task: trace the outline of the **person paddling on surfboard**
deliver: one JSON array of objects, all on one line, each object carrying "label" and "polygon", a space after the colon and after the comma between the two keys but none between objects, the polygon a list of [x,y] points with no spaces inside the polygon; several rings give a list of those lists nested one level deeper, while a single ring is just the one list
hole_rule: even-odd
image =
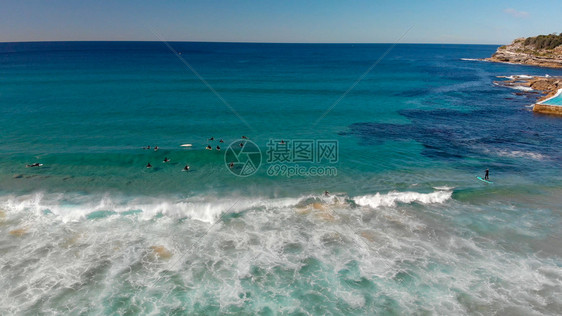
[{"label": "person paddling on surfboard", "polygon": [[488,167],[485,171],[485,175],[484,180],[489,180],[489,171]]},{"label": "person paddling on surfboard", "polygon": [[146,166],[146,168],[152,168],[152,166],[149,162]]},{"label": "person paddling on surfboard", "polygon": [[183,171],[189,171],[190,168],[189,165],[186,165],[183,169]]}]

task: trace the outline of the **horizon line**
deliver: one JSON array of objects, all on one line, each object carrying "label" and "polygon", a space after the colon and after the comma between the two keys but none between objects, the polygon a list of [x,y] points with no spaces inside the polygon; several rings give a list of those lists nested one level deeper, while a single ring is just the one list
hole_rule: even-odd
[{"label": "horizon line", "polygon": [[[186,41],[178,40],[169,40],[168,43],[220,43],[243,44],[316,44],[332,44],[336,45],[351,44],[367,45],[372,44],[395,44],[397,43],[385,42],[277,42],[245,41],[204,41],[184,40]],[[57,43],[88,42],[92,43],[99,42],[144,42],[148,43],[153,42],[162,42],[158,40],[34,40],[32,41],[0,41],[0,44],[21,43]],[[477,43],[453,43],[431,42],[413,42],[409,43],[398,43],[397,45],[454,45],[507,45],[497,43],[493,44]]]}]

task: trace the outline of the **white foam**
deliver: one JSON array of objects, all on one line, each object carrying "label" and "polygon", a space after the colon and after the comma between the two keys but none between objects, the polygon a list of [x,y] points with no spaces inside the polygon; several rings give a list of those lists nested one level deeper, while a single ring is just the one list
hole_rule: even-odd
[{"label": "white foam", "polygon": [[528,92],[534,91],[534,89],[528,86],[515,85],[503,84],[495,82],[494,81],[494,85],[498,86],[505,87],[512,89],[521,91]]},{"label": "white foam", "polygon": [[461,60],[466,61],[480,61],[480,59],[470,58],[460,58]]},{"label": "white foam", "polygon": [[236,213],[247,209],[261,207],[266,209],[294,205],[299,202],[299,198],[268,199],[238,197],[218,198],[214,196],[195,197],[186,199],[176,199],[169,197],[144,197],[128,198],[112,196],[108,194],[87,196],[69,193],[65,194],[53,194],[35,193],[29,195],[0,197],[0,208],[20,212],[30,212],[38,216],[43,216],[46,211],[51,213],[64,223],[77,222],[85,219],[89,215],[96,212],[106,211],[117,214],[135,211],[140,212],[139,219],[150,220],[160,215],[176,219],[189,218],[213,224],[224,212]]},{"label": "white foam", "polygon": [[512,86],[508,85],[506,87],[517,90],[527,92],[533,91],[534,89],[530,87],[526,86],[520,86],[516,85]]},{"label": "white foam", "polygon": [[455,187],[443,186],[436,186],[438,187],[433,187],[435,190],[448,191],[455,189],[453,188]]},{"label": "white foam", "polygon": [[438,191],[431,193],[423,194],[425,193],[411,192],[401,192],[393,191],[386,194],[377,193],[374,195],[367,195],[354,198],[354,200],[358,205],[365,206],[369,206],[373,208],[384,207],[390,207],[394,206],[398,203],[404,203],[408,204],[412,203],[429,204],[443,203],[451,198],[452,194],[452,191]]},{"label": "white foam", "polygon": [[500,151],[495,151],[499,156],[506,157],[521,158],[525,158],[535,160],[542,160],[546,159],[546,156],[542,155],[543,154],[527,151],[515,150],[511,151],[503,150],[498,150]]},{"label": "white foam", "polygon": [[[496,204],[485,213],[482,205],[456,202],[441,208],[382,207],[368,215],[363,208],[346,207],[335,210],[345,221],[328,222],[294,211],[293,206],[303,199],[325,200],[318,196],[281,199],[245,198],[234,208],[250,210],[208,230],[209,224],[196,220],[176,221],[176,217],[185,215],[177,204],[212,205],[218,209],[227,199],[218,199],[212,194],[184,199],[138,197],[133,199],[108,195],[94,197],[75,195],[39,194],[12,198],[14,208],[5,211],[10,230],[17,214],[29,226],[29,233],[21,238],[0,233],[2,275],[0,279],[0,314],[77,313],[86,311],[93,314],[138,312],[167,314],[180,310],[202,314],[206,312],[258,314],[265,308],[282,313],[299,313],[340,314],[349,311],[360,314],[371,314],[389,306],[396,314],[487,314],[517,312],[524,314],[555,314],[562,301],[559,294],[562,271],[555,253],[544,256],[526,249],[532,243],[509,240],[513,227],[519,227],[522,237],[539,230],[549,213],[500,211]],[[62,223],[57,216],[27,216],[36,205],[67,205],[60,212],[78,212],[81,204],[119,210],[146,205],[163,215],[145,222],[140,216],[128,217],[112,216],[99,220]],[[376,195],[388,205],[403,203],[433,204],[448,201],[452,190],[430,193],[396,192],[355,197],[373,204]],[[152,246],[162,246],[172,254],[169,259],[155,258]],[[490,226],[492,234],[479,235],[480,222]]]},{"label": "white foam", "polygon": [[528,75],[513,75],[509,76],[503,77],[511,80],[524,79],[530,79],[534,78],[534,76]]}]

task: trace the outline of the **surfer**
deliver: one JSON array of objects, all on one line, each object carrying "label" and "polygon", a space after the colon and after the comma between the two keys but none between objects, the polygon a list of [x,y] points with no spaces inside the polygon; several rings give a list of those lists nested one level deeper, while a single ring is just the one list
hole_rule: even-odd
[{"label": "surfer", "polygon": [[39,163],[34,163],[32,164],[27,164],[26,167],[39,167],[43,165]]},{"label": "surfer", "polygon": [[209,144],[206,148],[208,150],[212,150],[212,148]]},{"label": "surfer", "polygon": [[146,168],[152,168],[152,166],[149,162],[146,166]]},{"label": "surfer", "polygon": [[154,149],[154,151],[157,151],[158,150],[158,146],[155,146]]},{"label": "surfer", "polygon": [[328,197],[329,196],[329,192],[327,191],[325,191],[324,194],[324,196]]},{"label": "surfer", "polygon": [[241,148],[242,147],[245,145],[242,143],[239,144]]},{"label": "surfer", "polygon": [[223,139],[220,139],[219,141],[220,143],[224,143]]},{"label": "surfer", "polygon": [[216,146],[216,150],[219,151],[221,150],[220,146]]},{"label": "surfer", "polygon": [[169,160],[166,156],[163,161],[165,163],[169,162],[170,160],[170,158]]},{"label": "surfer", "polygon": [[185,168],[184,166],[183,171],[189,171],[190,168],[189,165],[185,165]]},{"label": "surfer", "polygon": [[489,180],[489,171],[488,167],[485,171],[485,175],[484,180]]},{"label": "surfer", "polygon": [[281,140],[280,144],[285,144],[284,140]]},{"label": "surfer", "polygon": [[244,136],[242,136],[242,139],[248,139],[248,137]]},{"label": "surfer", "polygon": [[229,165],[230,168],[232,169],[234,167],[234,163],[232,161]]},{"label": "surfer", "polygon": [[214,137],[212,137],[207,140],[211,141],[214,141]]}]

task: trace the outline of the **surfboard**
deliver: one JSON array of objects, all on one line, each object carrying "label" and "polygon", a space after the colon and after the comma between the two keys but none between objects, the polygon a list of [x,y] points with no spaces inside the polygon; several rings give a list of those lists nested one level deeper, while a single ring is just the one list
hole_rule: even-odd
[{"label": "surfboard", "polygon": [[192,147],[192,144],[181,144],[183,145],[179,145],[182,147]]},{"label": "surfboard", "polygon": [[486,180],[479,176],[477,176],[477,180],[478,178],[479,180],[484,182],[487,183],[493,184],[493,182],[491,181]]}]

